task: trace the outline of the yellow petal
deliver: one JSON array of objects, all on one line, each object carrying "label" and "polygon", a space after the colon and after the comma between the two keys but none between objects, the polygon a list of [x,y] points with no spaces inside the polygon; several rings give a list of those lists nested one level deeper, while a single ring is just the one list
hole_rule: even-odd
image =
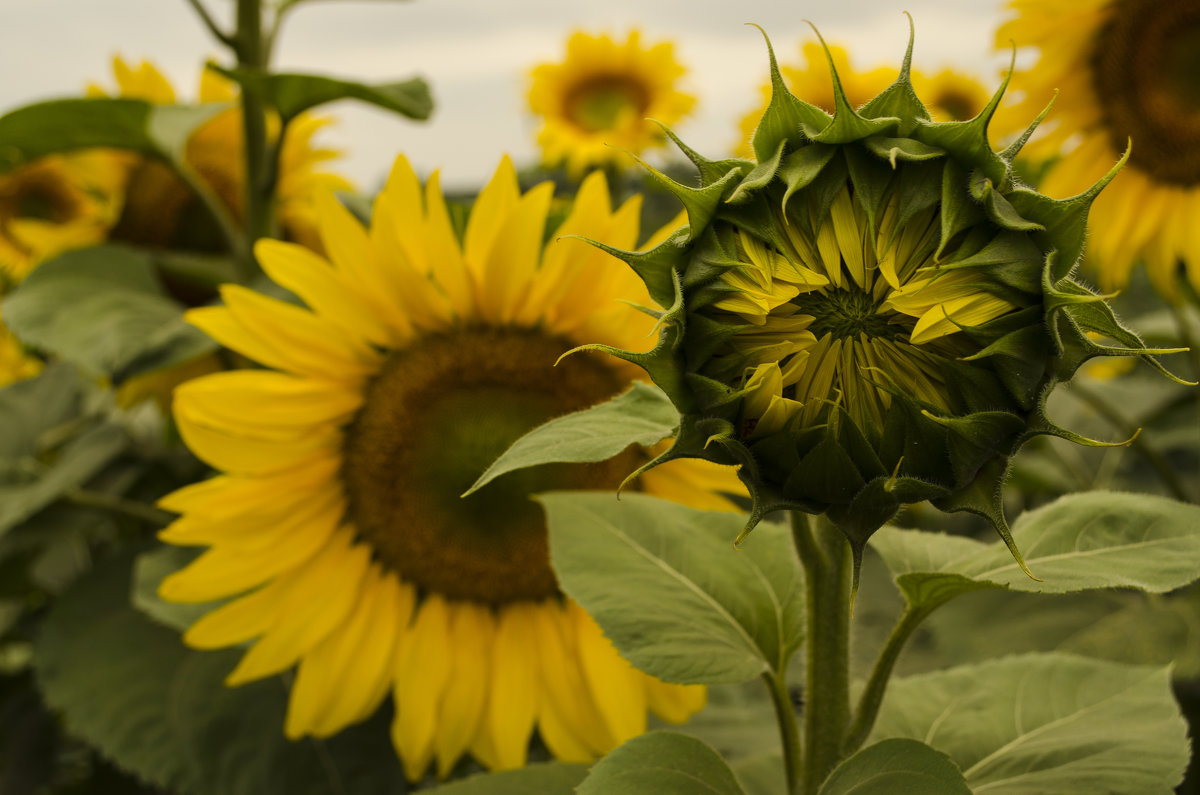
[{"label": "yellow petal", "polygon": [[494,642],[488,710],[481,731],[490,734],[495,753],[496,769],[514,769],[524,766],[538,708],[540,667],[533,651],[537,646],[536,613],[542,606],[531,602],[513,602],[501,608]]},{"label": "yellow petal", "polygon": [[393,694],[396,710],[391,729],[392,742],[400,756],[408,781],[415,782],[422,778],[433,756],[439,705],[448,684],[453,652],[449,635],[450,612],[446,602],[439,594],[428,594],[418,609],[416,618],[407,635],[397,656]]},{"label": "yellow petal", "polygon": [[541,694],[539,698],[538,724],[540,736],[557,759],[566,762],[587,762],[615,747],[615,739],[608,731],[584,682],[574,636],[574,628],[563,606],[549,603],[534,615],[537,637],[536,653],[541,663]]},{"label": "yellow petal", "polygon": [[308,652],[345,620],[358,599],[370,558],[370,548],[363,544],[353,545],[353,534],[345,528],[339,530],[324,548],[312,558],[312,565],[292,578],[292,587],[274,625],[254,644],[227,678],[226,684],[233,686],[283,671]]},{"label": "yellow petal", "polygon": [[683,723],[704,707],[707,697],[707,689],[701,685],[683,685],[664,682],[649,675],[645,675],[647,696],[650,709],[661,719],[667,722],[677,724]]},{"label": "yellow petal", "polygon": [[491,655],[495,622],[490,608],[472,602],[465,601],[452,604],[449,628],[449,644],[453,654],[449,683],[439,708],[434,744],[439,778],[445,778],[473,740],[481,724],[489,697],[489,687],[491,675]]},{"label": "yellow petal", "polygon": [[598,625],[579,606],[572,604],[570,609],[576,624],[578,647],[587,686],[609,730],[613,735],[618,745],[645,732],[647,699],[640,672],[618,654],[614,646],[602,633]]}]

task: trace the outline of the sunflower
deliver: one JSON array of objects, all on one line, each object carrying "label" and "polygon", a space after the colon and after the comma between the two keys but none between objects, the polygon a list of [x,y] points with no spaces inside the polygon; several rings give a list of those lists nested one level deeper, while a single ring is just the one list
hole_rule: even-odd
[{"label": "sunflower", "polygon": [[[285,238],[312,247],[319,245],[312,209],[314,194],[326,190],[350,190],[350,183],[338,176],[316,170],[321,163],[338,157],[337,151],[315,147],[313,138],[331,119],[302,114],[288,125],[280,152],[279,176],[276,191],[276,216]],[[162,246],[178,241],[179,235],[187,235],[186,226],[194,210],[192,192],[163,164],[156,161],[131,158],[124,210],[113,237],[131,242]],[[200,126],[187,141],[184,159],[239,224],[244,220],[244,148],[241,111],[232,107]],[[173,87],[155,66],[144,61],[134,68],[117,56],[112,65],[120,96],[145,100],[157,104],[174,104],[177,100]],[[202,71],[198,95],[199,103],[232,103],[237,97],[232,83],[211,70]],[[105,95],[100,86],[90,85],[89,95]],[[278,122],[272,118],[272,136],[278,136]]]},{"label": "sunflower", "polygon": [[1016,15],[997,30],[997,47],[1038,47],[1038,61],[1013,75],[1013,83],[1024,90],[1023,102],[1011,108],[1014,116],[1025,117],[1043,109],[1057,89],[1062,91],[1051,115],[1025,151],[1035,158],[1054,159],[1040,187],[1049,195],[1072,196],[1109,169],[1132,140],[1131,156],[1119,178],[1119,189],[1101,194],[1091,211],[1089,246],[1085,262],[1104,289],[1120,289],[1128,283],[1132,269],[1142,261],[1155,288],[1167,299],[1177,302],[1183,261],[1191,288],[1200,291],[1200,241],[1195,222],[1200,213],[1200,63],[1195,56],[1200,27],[1200,6],[1189,0],[1021,0],[1009,4]]},{"label": "sunflower", "polygon": [[[406,160],[399,158],[365,229],[327,193],[319,202],[318,227],[329,261],[298,245],[261,240],[256,251],[267,275],[308,303],[301,308],[235,285],[224,288],[225,307],[193,309],[188,318],[221,343],[272,369],[224,372],[190,381],[177,389],[174,408],[181,434],[192,451],[224,474],[166,496],[161,505],[182,515],[161,536],[170,543],[212,547],[160,586],[163,597],[182,603],[234,598],[201,618],[183,637],[194,648],[215,648],[255,641],[227,681],[233,686],[298,666],[284,729],[289,737],[327,736],[372,714],[390,690],[396,708],[391,737],[410,780],[420,780],[433,760],[443,777],[466,751],[493,770],[521,766],[533,729],[560,760],[588,761],[644,730],[647,707],[664,719],[680,722],[704,704],[704,690],[659,682],[626,664],[588,616],[560,593],[547,559],[547,538],[540,509],[526,495],[546,489],[615,487],[642,454],[631,451],[603,464],[545,467],[507,475],[466,500],[458,497],[512,440],[549,417],[590,405],[623,390],[639,370],[594,353],[552,364],[564,351],[596,338],[645,345],[654,321],[617,299],[649,303],[643,288],[622,264],[564,234],[633,245],[640,203],[632,199],[613,212],[602,173],[586,178],[564,222],[546,238],[552,184],[521,193],[507,158],[476,200],[460,244],[435,174],[423,189]],[[730,469],[686,463],[671,473],[641,480],[645,491],[665,496],[683,493],[702,507],[729,506],[713,489],[736,484]]]},{"label": "sunflower", "polygon": [[[985,88],[974,77],[955,70],[944,69],[930,77],[914,69],[910,74],[913,86],[935,121],[961,121],[973,118],[985,107],[990,97]],[[781,65],[780,70],[786,85],[795,96],[831,114],[835,111],[834,96],[826,54],[819,42],[807,41],[801,46],[802,66]],[[847,50],[839,45],[829,45],[829,56],[833,59],[845,95],[852,107],[860,107],[896,80],[897,71],[894,67],[881,66],[862,73],[851,67]],[[772,94],[771,83],[768,78],[760,85],[760,99],[758,107],[743,117],[739,123],[740,139],[736,152],[739,157],[751,158],[753,154],[750,142],[757,126],[768,106]]]},{"label": "sunflower", "polygon": [[0,318],[0,388],[17,381],[34,376],[41,370],[41,360],[28,355],[21,344],[11,333]]},{"label": "sunflower", "polygon": [[555,166],[565,163],[568,172],[577,178],[589,168],[620,165],[625,157],[622,150],[636,154],[665,142],[661,129],[651,120],[674,125],[692,109],[696,98],[676,90],[676,83],[687,70],[675,60],[673,43],[665,41],[644,48],[639,31],[634,30],[622,44],[607,35],[594,36],[577,31],[568,39],[566,57],[561,63],[540,64],[532,69],[528,98],[530,110],[543,120],[537,137],[546,165]]},{"label": "sunflower", "polygon": [[45,156],[0,176],[0,292],[23,279],[31,269],[41,262],[69,249],[84,247],[102,242],[116,219],[122,175],[120,160],[109,153],[93,151]]}]

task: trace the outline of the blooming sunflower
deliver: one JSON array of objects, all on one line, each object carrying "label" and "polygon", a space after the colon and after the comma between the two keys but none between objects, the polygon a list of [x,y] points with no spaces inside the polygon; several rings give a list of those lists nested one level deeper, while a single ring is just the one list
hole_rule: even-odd
[{"label": "blooming sunflower", "polygon": [[546,165],[555,166],[565,163],[568,172],[577,178],[590,168],[621,164],[624,150],[635,154],[665,142],[661,129],[649,119],[674,125],[692,109],[696,98],[676,90],[676,83],[687,70],[675,60],[673,43],[665,41],[644,48],[639,31],[634,30],[622,44],[607,35],[594,36],[577,31],[568,39],[565,59],[559,63],[540,64],[532,69],[528,98],[530,110],[543,120],[537,137]]},{"label": "blooming sunflower", "polygon": [[[318,191],[351,189],[350,184],[340,176],[316,170],[320,164],[339,156],[336,151],[314,146],[313,136],[332,120],[303,113],[288,125],[282,144],[276,192],[276,216],[284,236],[311,248],[320,245],[314,222],[313,198]],[[191,214],[194,198],[189,190],[165,165],[156,161],[131,158],[124,210],[113,237],[151,245],[166,245],[176,240]],[[244,219],[244,144],[240,108],[230,108],[201,125],[188,140],[183,156],[239,224]],[[112,63],[119,96],[145,100],[159,105],[177,102],[173,87],[155,66],[144,61],[134,68],[117,56]],[[199,103],[232,102],[236,99],[234,84],[207,68],[201,74],[198,96]],[[105,95],[104,89],[94,85],[88,87],[91,95]],[[278,120],[272,120],[272,136],[278,136]]]},{"label": "blooming sunflower", "polygon": [[27,355],[22,345],[11,333],[0,318],[0,388],[17,381],[34,376],[41,370],[41,360]]},{"label": "blooming sunflower", "polygon": [[[551,366],[569,348],[594,337],[643,345],[654,321],[616,299],[647,300],[639,282],[620,263],[564,234],[633,245],[640,203],[632,199],[613,212],[601,173],[584,179],[571,211],[546,243],[551,184],[522,193],[507,158],[474,204],[460,244],[435,175],[423,189],[404,158],[398,160],[365,229],[328,194],[319,201],[318,227],[329,261],[295,244],[262,240],[256,250],[266,274],[308,303],[301,308],[235,285],[224,288],[225,307],[192,310],[188,318],[221,343],[273,369],[225,372],[190,381],[176,390],[175,417],[188,447],[224,474],[166,496],[161,505],[183,515],[161,535],[169,543],[212,547],[162,583],[161,596],[182,603],[236,597],[199,620],[183,637],[194,648],[215,648],[255,641],[227,680],[232,686],[298,666],[284,729],[289,737],[329,735],[371,714],[390,691],[396,708],[391,736],[410,780],[420,779],[433,759],[444,776],[466,751],[491,769],[521,766],[534,727],[560,760],[588,761],[645,729],[647,707],[666,720],[681,721],[704,704],[704,690],[659,682],[623,661],[590,618],[560,593],[548,562],[544,518],[527,494],[548,489],[616,487],[638,453],[631,451],[606,464],[544,467],[506,476],[466,499],[458,497],[515,438],[551,416],[585,407],[625,389],[637,369],[594,354]],[[721,506],[712,487],[736,484],[729,469],[691,465],[641,482],[650,494],[688,493],[693,504]]]},{"label": "blooming sunflower", "polygon": [[1024,90],[1024,99],[1011,110],[1025,116],[1047,105],[1056,89],[1062,90],[1049,123],[1026,149],[1032,157],[1055,158],[1040,187],[1050,195],[1070,195],[1108,169],[1132,139],[1132,151],[1118,190],[1101,195],[1091,212],[1089,245],[1085,262],[1104,289],[1119,289],[1128,283],[1132,269],[1142,261],[1159,293],[1177,302],[1184,263],[1189,284],[1200,291],[1200,241],[1195,220],[1200,214],[1200,63],[1195,56],[1200,29],[1200,6],[1187,0],[1015,0],[1009,6],[1016,14],[995,33],[998,47],[1038,47],[1038,61],[1013,75],[1013,82]]},{"label": "blooming sunflower", "polygon": [[116,219],[122,175],[120,160],[109,153],[94,151],[45,156],[0,176],[0,291],[8,284],[19,282],[39,263],[67,250],[95,244],[103,240]]},{"label": "blooming sunflower", "polygon": [[[929,77],[912,68],[910,74],[913,86],[935,121],[964,121],[975,117],[987,104],[990,95],[976,79],[959,71],[944,69]],[[835,98],[825,52],[817,41],[807,41],[801,45],[802,66],[781,65],[780,70],[786,86],[795,96],[831,114],[835,112]],[[883,66],[862,73],[852,68],[846,48],[829,44],[829,51],[842,84],[842,90],[852,107],[860,107],[895,81],[897,72],[895,68]],[[743,116],[739,123],[740,141],[736,152],[739,157],[753,157],[751,142],[755,129],[767,108],[772,94],[771,82],[769,77],[760,87],[760,101],[757,108]]]}]

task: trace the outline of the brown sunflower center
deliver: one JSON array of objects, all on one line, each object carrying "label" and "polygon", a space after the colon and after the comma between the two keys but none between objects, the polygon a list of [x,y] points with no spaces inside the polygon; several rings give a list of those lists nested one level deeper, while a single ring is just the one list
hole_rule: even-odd
[{"label": "brown sunflower center", "polygon": [[942,90],[930,103],[934,105],[945,115],[947,121],[967,121],[973,119],[981,109],[974,97],[963,91],[951,89]]},{"label": "brown sunflower center", "polygon": [[1132,163],[1161,182],[1191,186],[1200,183],[1200,5],[1193,0],[1125,0],[1114,5],[1110,21],[1097,40],[1093,71],[1096,89],[1105,114],[1105,120],[1116,147],[1124,150],[1127,138],[1133,138]]},{"label": "brown sunflower center", "polygon": [[0,183],[0,218],[7,220],[19,218],[47,221],[56,224],[63,224],[83,214],[83,202],[63,180],[63,176],[58,171],[40,164],[34,164],[12,174]]},{"label": "brown sunflower center", "polygon": [[586,354],[569,357],[555,368],[554,360],[570,347],[565,341],[529,329],[475,328],[424,338],[419,345],[394,352],[368,389],[365,403],[348,430],[343,471],[351,518],[383,564],[418,587],[450,597],[494,604],[556,595],[558,586],[549,564],[546,532],[541,508],[527,497],[547,489],[613,489],[636,464],[632,453],[595,465],[547,465],[505,474],[467,498],[459,497],[519,436],[548,419],[603,401],[624,387],[624,379],[603,359]]},{"label": "brown sunflower center", "polygon": [[564,100],[564,114],[578,127],[588,132],[596,132],[614,129],[623,114],[632,113],[639,117],[644,115],[649,106],[649,97],[645,86],[624,75],[603,75],[582,81],[570,89]]}]

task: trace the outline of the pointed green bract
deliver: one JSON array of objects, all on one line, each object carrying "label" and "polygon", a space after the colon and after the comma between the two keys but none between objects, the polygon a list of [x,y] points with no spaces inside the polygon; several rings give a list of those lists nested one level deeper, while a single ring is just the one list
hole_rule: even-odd
[{"label": "pointed green bract", "polygon": [[934,123],[913,90],[909,74],[912,40],[896,83],[857,110],[850,106],[830,58],[836,112],[831,116],[788,92],[767,40],[773,95],[752,140],[756,161],[706,159],[669,134],[698,168],[699,184],[689,188],[652,171],[685,205],[690,226],[651,252],[610,252],[630,263],[662,306],[659,343],[649,354],[613,353],[644,367],[680,412],[681,424],[673,447],[646,467],[689,456],[737,466],[753,502],[738,543],[769,513],[783,509],[828,514],[847,535],[857,564],[869,537],[904,504],[928,500],[945,511],[971,511],[989,520],[1022,570],[1030,577],[1004,518],[1001,490],[1011,455],[1032,435],[1051,434],[1083,441],[1045,417],[1045,396],[1090,358],[1102,355],[1136,356],[1160,367],[1138,336],[1118,322],[1104,300],[1071,277],[1083,246],[1088,208],[1116,170],[1080,196],[1060,201],[1047,198],[1016,180],[1010,163],[1028,134],[1001,153],[991,150],[986,130],[1007,85],[1007,79],[977,118],[961,122]]}]

